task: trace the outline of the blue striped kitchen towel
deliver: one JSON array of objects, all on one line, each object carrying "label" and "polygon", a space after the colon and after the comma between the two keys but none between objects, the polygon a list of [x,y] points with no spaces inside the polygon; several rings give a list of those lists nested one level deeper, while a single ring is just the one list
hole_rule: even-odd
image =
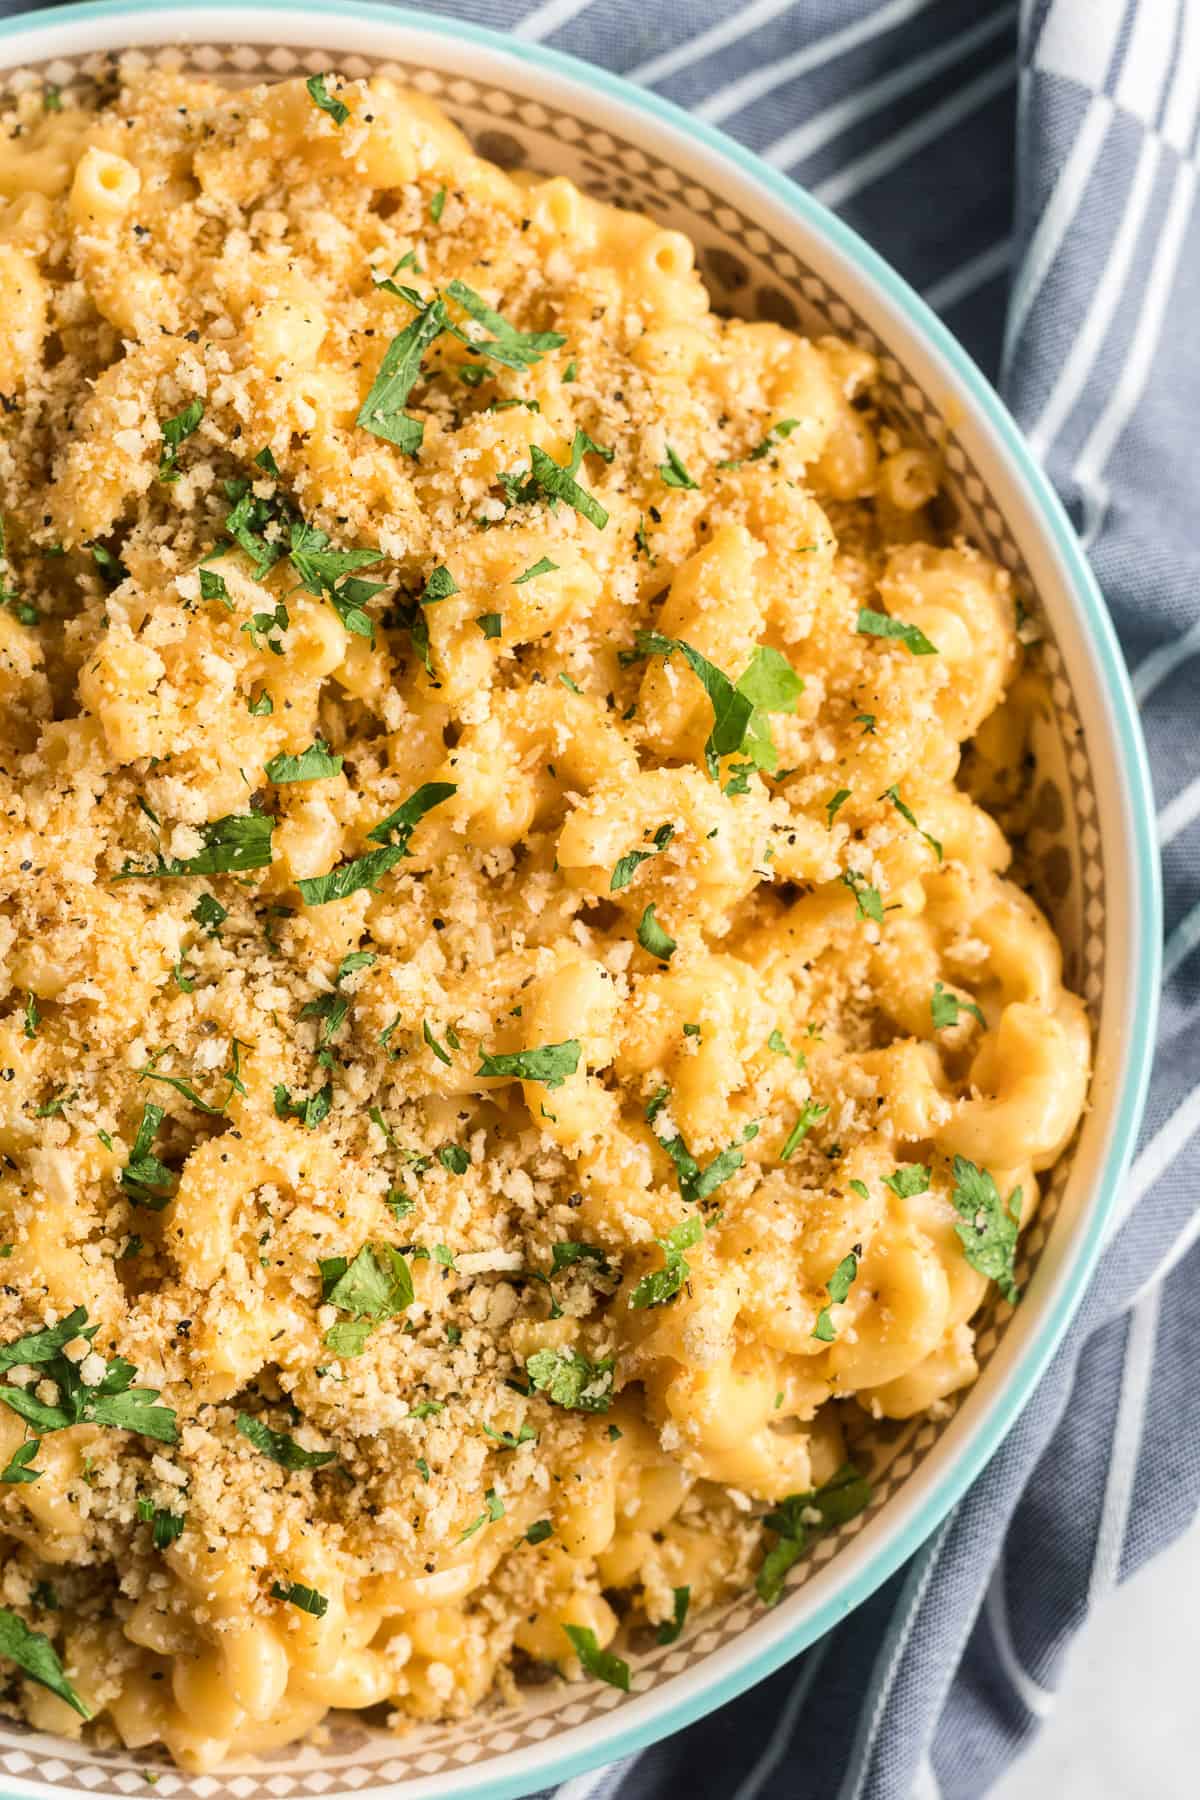
[{"label": "blue striped kitchen towel", "polygon": [[1200,1497],[1200,1392],[1188,1350],[1200,1340],[1200,944],[1200,485],[1193,445],[1200,408],[1200,209],[1196,201],[1200,63],[1200,0],[541,0],[430,0],[431,8],[566,49],[648,85],[733,134],[830,204],[909,277],[1000,386],[1070,508],[1103,586],[1132,669],[1154,767],[1166,885],[1167,930],[1161,1040],[1145,1129],[1106,1254],[1071,1332],[1005,1446],[929,1544],[881,1591],[796,1662],[710,1718],[615,1768],[565,1784],[566,1800],[980,1800],[1047,1714],[1069,1648],[1094,1605],[1192,1520]]}]

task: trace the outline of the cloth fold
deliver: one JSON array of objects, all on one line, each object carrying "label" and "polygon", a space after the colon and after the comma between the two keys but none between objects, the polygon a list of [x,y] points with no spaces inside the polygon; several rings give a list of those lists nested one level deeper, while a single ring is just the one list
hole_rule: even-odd
[{"label": "cloth fold", "polygon": [[[902,1571],[820,1643],[739,1700],[633,1759],[557,1790],[567,1800],[980,1800],[1051,1709],[1066,1654],[1092,1607],[1192,1521],[1200,1498],[1200,1395],[1187,1349],[1200,1341],[1200,739],[1200,482],[1191,448],[1200,405],[1200,209],[1197,203],[1197,128],[1200,115],[1200,0],[1026,0],[965,7],[957,0],[541,0],[432,0],[429,9],[551,44],[643,82],[727,130],[828,201],[922,291],[1002,390],[1082,532],[1132,668],[1155,772],[1168,934],[1160,1042],[1149,1108],[1118,1224],[1073,1327],[1005,1445],[939,1531]],[[0,0],[0,17],[27,10]]]}]

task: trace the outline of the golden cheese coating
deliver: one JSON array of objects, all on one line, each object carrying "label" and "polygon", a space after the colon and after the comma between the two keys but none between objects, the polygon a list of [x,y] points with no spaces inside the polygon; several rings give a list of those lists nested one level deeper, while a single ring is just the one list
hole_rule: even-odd
[{"label": "golden cheese coating", "polygon": [[[4,1702],[47,1728],[161,1743],[193,1769],[306,1734],[330,1707],[387,1706],[394,1721],[452,1716],[513,1685],[514,1657],[595,1673],[625,1611],[660,1626],[755,1579],[771,1599],[800,1540],[775,1505],[813,1522],[866,1417],[911,1417],[973,1379],[972,1322],[992,1276],[1012,1298],[1015,1234],[1085,1105],[1090,1037],[1047,920],[1005,873],[1010,844],[955,778],[966,740],[1000,786],[1019,761],[1028,691],[1007,576],[933,523],[941,468],[880,418],[872,357],[851,344],[713,316],[687,239],[552,180],[502,174],[426,101],[385,81],[291,81],[238,93],[132,68],[106,87],[9,95],[0,150],[0,502],[6,532],[0,629],[0,1661]],[[61,1680],[28,1652],[28,1631],[52,1638]]]}]

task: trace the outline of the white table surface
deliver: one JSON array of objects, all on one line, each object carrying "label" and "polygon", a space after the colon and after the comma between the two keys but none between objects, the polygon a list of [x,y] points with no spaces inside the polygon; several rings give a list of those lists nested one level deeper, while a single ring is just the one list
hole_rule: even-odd
[{"label": "white table surface", "polygon": [[1200,1787],[1200,1530],[1194,1530],[1107,1599],[1073,1649],[1055,1709],[1031,1748],[989,1795],[987,1800],[1196,1800]]}]

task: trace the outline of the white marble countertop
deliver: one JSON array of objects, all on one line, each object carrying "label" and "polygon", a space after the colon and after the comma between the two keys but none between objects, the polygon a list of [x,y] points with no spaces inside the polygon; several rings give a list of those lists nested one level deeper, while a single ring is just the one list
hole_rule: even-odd
[{"label": "white marble countertop", "polygon": [[1115,1593],[1097,1614],[1072,1651],[1056,1707],[1030,1749],[988,1796],[988,1800],[1171,1800],[1195,1800],[1200,1784],[1196,1747],[1200,1734],[1200,1700],[1195,1682],[1200,1665],[1200,1530],[1195,1529]]}]

